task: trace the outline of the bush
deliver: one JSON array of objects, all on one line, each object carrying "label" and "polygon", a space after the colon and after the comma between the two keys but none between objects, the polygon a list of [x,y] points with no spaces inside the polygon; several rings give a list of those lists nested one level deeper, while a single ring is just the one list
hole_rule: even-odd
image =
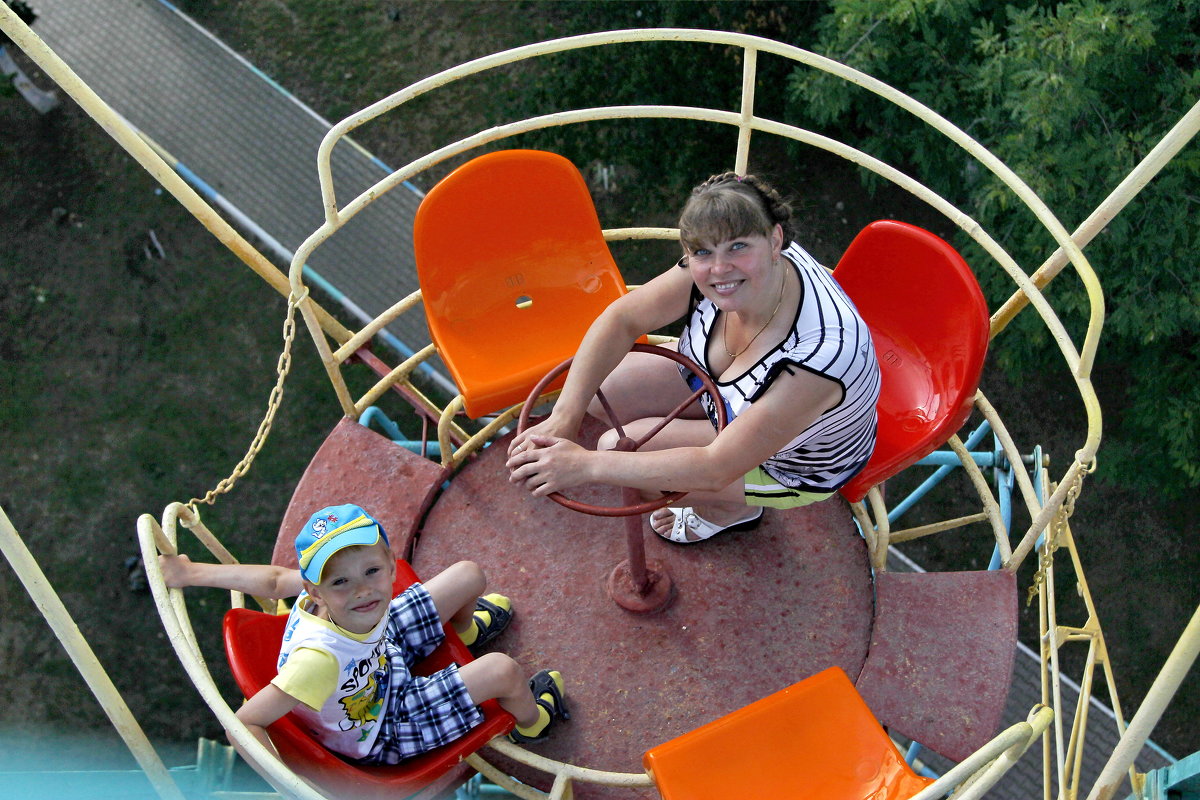
[{"label": "bush", "polygon": [[[836,0],[820,23],[817,51],[880,78],[941,113],[997,155],[1036,191],[1069,230],[1083,221],[1200,97],[1200,1],[1084,0],[1054,2]],[[1199,485],[1200,385],[1194,380],[1200,355],[1200,272],[1194,265],[1196,235],[1187,218],[1200,200],[1194,190],[1200,171],[1200,151],[1184,150],[1084,252],[1104,285],[1108,314],[1100,360],[1127,380],[1125,394],[1107,416],[1117,424],[1107,444],[1102,474],[1130,485],[1157,486],[1174,495]],[[902,110],[835,78],[804,69],[790,75],[789,90],[792,107],[885,161],[915,172],[918,178],[979,221],[1029,271],[1056,249],[1053,240],[997,178],[966,163],[966,154]],[[1004,338],[999,362],[1017,378],[1045,365],[1049,336],[1030,312],[1020,316]],[[1053,304],[1079,343],[1086,325],[1087,304],[1082,285],[1064,273],[1048,289]],[[1014,291],[1011,282],[997,270],[979,274],[993,307]],[[964,255],[975,265],[988,262],[974,242],[963,244]]]}]

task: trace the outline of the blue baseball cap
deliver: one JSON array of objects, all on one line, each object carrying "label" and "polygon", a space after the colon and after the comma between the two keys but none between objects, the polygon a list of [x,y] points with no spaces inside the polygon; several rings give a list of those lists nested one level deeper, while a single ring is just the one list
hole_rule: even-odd
[{"label": "blue baseball cap", "polygon": [[372,545],[380,541],[388,543],[387,535],[380,524],[358,505],[347,504],[324,508],[312,515],[296,537],[295,545],[301,576],[312,584],[319,584],[325,564],[334,554],[347,547],[353,546]]}]

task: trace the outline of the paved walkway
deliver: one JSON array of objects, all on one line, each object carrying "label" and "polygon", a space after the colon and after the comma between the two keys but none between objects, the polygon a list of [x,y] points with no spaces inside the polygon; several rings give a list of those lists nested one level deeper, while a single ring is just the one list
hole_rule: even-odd
[{"label": "paved walkway", "polygon": [[[332,125],[191,20],[160,0],[41,0],[35,30],[94,91],[130,123],[179,162],[179,171],[232,221],[256,236],[264,252],[285,268],[298,246],[323,223],[316,157],[320,141]],[[417,189],[406,186],[387,193],[315,252],[308,266],[308,281],[324,288],[364,323],[418,287],[411,243],[412,218],[422,197]],[[332,166],[339,198],[343,204],[391,172],[386,166],[361,149],[341,143],[333,151]],[[394,345],[407,355],[431,341],[420,315],[407,314],[389,326]]]},{"label": "paved walkway", "polygon": [[[36,31],[89,85],[133,125],[171,154],[197,187],[260,238],[265,248],[287,263],[293,251],[322,221],[315,152],[330,124],[189,19],[159,0],[40,0]],[[368,319],[417,287],[411,247],[412,216],[421,199],[416,189],[406,188],[390,192],[318,251],[309,267],[351,309]],[[342,146],[335,151],[334,166],[340,197],[350,198],[388,173],[387,167],[358,149]],[[1082,786],[1089,787],[1118,739],[1109,709],[1093,701]],[[1037,658],[1030,650],[1018,654],[1005,724],[1023,720],[1040,695]],[[1015,768],[1019,777],[1007,779],[988,796],[1026,800],[1041,783],[1041,755],[1030,751]],[[397,340],[419,347],[430,340],[420,320],[401,320],[391,329]],[[1140,770],[1167,764],[1163,753],[1148,746],[1139,761]],[[915,566],[893,556],[892,569],[911,569]],[[940,772],[949,766],[935,757],[928,763]],[[1071,691],[1067,712],[1072,713],[1078,694]]]}]

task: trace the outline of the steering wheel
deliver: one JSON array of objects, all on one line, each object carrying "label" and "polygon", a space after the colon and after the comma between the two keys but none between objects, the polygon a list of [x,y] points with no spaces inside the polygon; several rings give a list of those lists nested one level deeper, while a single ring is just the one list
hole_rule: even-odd
[{"label": "steering wheel", "polygon": [[[612,426],[620,437],[616,450],[637,451],[703,394],[708,394],[716,409],[718,434],[727,424],[725,405],[711,377],[689,358],[675,351],[660,347],[636,343],[630,351],[652,354],[674,361],[690,370],[700,383],[700,387],[668,414],[651,430],[638,441],[627,436],[602,391],[596,393]],[[684,497],[687,492],[664,492],[660,498],[626,505],[605,506],[573,500],[558,492],[550,493],[547,497],[572,510],[599,516],[630,516],[643,514],[663,507]],[[529,428],[529,415],[538,398],[554,380],[569,370],[573,360],[572,356],[548,372],[532,390],[521,411],[518,423],[518,434]]]}]

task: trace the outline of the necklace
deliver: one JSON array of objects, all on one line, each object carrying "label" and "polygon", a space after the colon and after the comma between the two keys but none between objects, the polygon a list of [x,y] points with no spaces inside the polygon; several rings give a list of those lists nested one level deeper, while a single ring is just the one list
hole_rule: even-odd
[{"label": "necklace", "polygon": [[781,307],[784,294],[786,275],[786,270],[781,273],[781,280],[779,296],[777,303],[769,318],[766,322],[741,350],[736,353],[729,350],[727,342],[727,332],[729,325],[727,317],[726,323],[722,330],[722,343],[726,353],[731,358],[736,358],[748,350],[754,342],[770,324]]}]

